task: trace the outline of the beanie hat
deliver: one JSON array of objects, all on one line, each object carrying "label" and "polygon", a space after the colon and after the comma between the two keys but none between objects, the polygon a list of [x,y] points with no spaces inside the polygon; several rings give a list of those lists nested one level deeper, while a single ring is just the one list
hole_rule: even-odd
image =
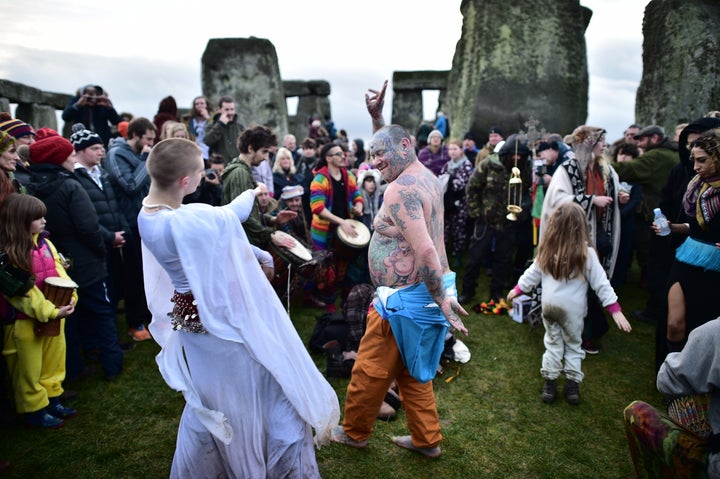
[{"label": "beanie hat", "polygon": [[8,150],[15,142],[15,138],[6,132],[1,130],[0,131],[0,154],[1,154]]},{"label": "beanie hat", "polygon": [[494,133],[499,135],[504,138],[505,138],[505,136],[503,132],[500,128],[496,127],[491,127],[488,133],[489,134],[490,134]]},{"label": "beanie hat", "polygon": [[82,123],[77,123],[72,126],[73,132],[70,138],[70,141],[74,147],[75,151],[81,151],[93,145],[99,144],[102,145],[103,141],[98,134],[86,129]]},{"label": "beanie hat", "polygon": [[117,126],[117,130],[121,137],[123,138],[127,138],[127,135],[129,123],[128,121],[120,121]]},{"label": "beanie hat", "polygon": [[43,128],[39,128],[36,132],[36,140],[39,141],[46,138],[54,136],[59,136],[58,132],[50,128],[46,127],[41,127]]},{"label": "beanie hat", "polygon": [[60,165],[65,162],[74,151],[72,144],[66,139],[58,135],[46,137],[30,145],[30,158],[32,163],[37,164],[51,164]]},{"label": "beanie hat", "polygon": [[16,139],[24,136],[31,135],[35,136],[35,132],[32,127],[32,126],[18,119],[11,119],[0,123],[0,130],[3,131],[11,136]]},{"label": "beanie hat", "polygon": [[539,143],[536,147],[536,153],[539,153],[546,150],[551,149],[557,150],[559,149],[556,142],[552,141],[544,141]]},{"label": "beanie hat", "polygon": [[428,135],[428,142],[432,136],[436,135],[440,136],[440,139],[443,140],[444,138],[444,136],[440,130],[434,129]]}]

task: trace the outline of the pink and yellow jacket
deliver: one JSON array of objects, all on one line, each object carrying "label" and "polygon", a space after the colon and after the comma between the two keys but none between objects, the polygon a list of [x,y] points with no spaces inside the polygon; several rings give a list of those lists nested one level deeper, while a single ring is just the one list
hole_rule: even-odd
[{"label": "pink and yellow jacket", "polygon": [[[0,321],[5,324],[12,324],[15,319],[36,319],[41,322],[46,322],[57,317],[58,309],[53,303],[46,299],[42,292],[42,288],[45,277],[57,277],[70,278],[65,270],[54,246],[46,237],[46,233],[34,236],[34,246],[31,252],[33,272],[36,276],[35,285],[29,292],[22,296],[8,297],[0,295]],[[73,299],[76,305],[78,297],[76,290],[73,294]]]}]

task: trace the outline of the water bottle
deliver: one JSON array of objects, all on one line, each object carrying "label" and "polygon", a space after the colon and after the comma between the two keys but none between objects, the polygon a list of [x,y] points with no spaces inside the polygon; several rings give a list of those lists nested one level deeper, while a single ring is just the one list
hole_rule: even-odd
[{"label": "water bottle", "polygon": [[670,234],[670,225],[665,215],[661,212],[660,208],[656,208],[653,210],[654,214],[654,222],[659,228],[658,236],[666,236]]}]

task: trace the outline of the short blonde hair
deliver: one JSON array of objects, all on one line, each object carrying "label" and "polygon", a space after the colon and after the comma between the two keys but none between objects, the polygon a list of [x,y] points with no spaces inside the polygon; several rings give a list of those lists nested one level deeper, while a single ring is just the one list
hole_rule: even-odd
[{"label": "short blonde hair", "polygon": [[178,138],[170,138],[161,141],[153,147],[147,160],[146,165],[149,174],[153,183],[164,189],[169,187],[178,180],[186,176],[189,176],[203,166],[202,153],[198,145],[194,142],[186,139]]}]

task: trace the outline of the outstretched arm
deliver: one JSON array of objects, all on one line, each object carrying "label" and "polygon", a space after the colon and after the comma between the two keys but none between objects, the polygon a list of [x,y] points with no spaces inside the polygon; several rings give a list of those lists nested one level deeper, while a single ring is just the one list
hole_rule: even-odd
[{"label": "outstretched arm", "polygon": [[388,82],[386,79],[380,91],[369,89],[372,95],[366,93],[365,96],[366,106],[372,120],[373,132],[374,133],[385,125],[382,115],[382,111],[384,106],[384,98]]}]

